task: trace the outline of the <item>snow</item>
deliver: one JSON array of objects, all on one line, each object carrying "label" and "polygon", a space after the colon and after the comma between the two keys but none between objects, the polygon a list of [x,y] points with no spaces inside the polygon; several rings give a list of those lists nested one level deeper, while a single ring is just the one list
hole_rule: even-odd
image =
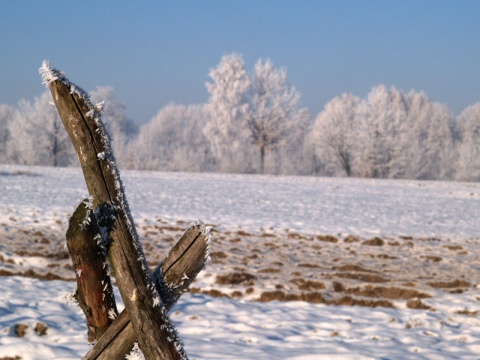
[{"label": "snow", "polygon": [[[190,359],[426,359],[478,359],[480,352],[480,278],[478,222],[480,215],[480,184],[466,183],[206,174],[141,172],[125,171],[122,176],[129,202],[148,261],[158,262],[172,244],[167,238],[178,236],[172,228],[201,219],[211,228],[212,261],[191,286],[203,290],[218,290],[225,294],[241,291],[241,298],[212,297],[204,293],[185,293],[169,314],[182,339]],[[0,165],[0,273],[9,271],[16,276],[0,276],[0,358],[19,356],[23,359],[79,359],[91,348],[86,339],[87,330],[82,310],[64,301],[65,294],[75,289],[75,282],[59,280],[48,281],[17,275],[29,270],[44,275],[48,272],[73,281],[75,274],[67,265],[68,259],[57,255],[65,251],[61,238],[66,229],[68,216],[87,193],[81,170]],[[296,288],[291,281],[299,278],[324,282],[327,286],[322,292],[327,299],[336,299],[329,277],[338,276],[340,267],[350,264],[378,271],[390,282],[369,285],[407,287],[406,283],[415,283],[412,288],[432,296],[421,300],[435,310],[409,309],[402,298],[390,299],[395,308],[329,305],[302,301],[264,302],[254,301],[265,291],[273,291],[282,284],[282,291],[295,293]],[[214,275],[230,273],[241,266],[258,277],[253,284],[219,284]],[[427,282],[462,280],[471,283],[459,292],[429,286]],[[363,240],[378,236],[385,240],[385,246],[365,246]],[[346,287],[367,286],[356,280],[337,277]],[[16,337],[14,330],[17,324],[28,324],[25,337]],[[275,261],[284,263],[278,273],[264,273]],[[48,326],[47,334],[42,336],[33,331],[38,322]],[[317,235],[336,236],[340,241],[333,243],[316,240]],[[349,235],[359,236],[359,242],[349,243],[342,241]],[[243,262],[253,254],[259,254],[258,258]],[[120,311],[123,305],[115,289]],[[218,257],[218,252],[225,253],[226,258]],[[298,267],[307,262],[311,267]],[[291,275],[295,270],[302,275]]]},{"label": "snow", "polygon": [[[184,341],[190,359],[285,359],[310,360],[322,358],[331,359],[476,359],[480,350],[480,321],[476,318],[460,315],[452,316],[451,308],[467,306],[479,307],[473,295],[448,295],[438,301],[444,306],[434,313],[416,310],[376,309],[357,307],[335,307],[304,302],[266,303],[242,302],[224,298],[214,298],[204,295],[193,295],[186,293],[180,300],[178,305],[171,311],[171,317]],[[2,277],[0,299],[0,356],[13,356],[18,355],[27,360],[48,359],[77,359],[84,355],[90,348],[86,341],[86,327],[81,310],[63,303],[58,294],[71,288],[73,284],[62,281],[46,281],[17,277]],[[29,325],[25,338],[19,338],[14,335],[12,329],[18,322]],[[48,327],[47,335],[39,336],[33,330],[37,322],[44,322]]]}]

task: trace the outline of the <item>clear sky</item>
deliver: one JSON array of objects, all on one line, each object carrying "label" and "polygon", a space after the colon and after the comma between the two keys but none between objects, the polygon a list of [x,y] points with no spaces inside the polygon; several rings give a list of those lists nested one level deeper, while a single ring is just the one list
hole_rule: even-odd
[{"label": "clear sky", "polygon": [[315,116],[329,100],[345,92],[350,92],[363,97],[377,84],[393,85],[402,90],[423,90],[432,100],[447,104],[457,115],[466,107],[480,101],[480,0],[289,0],[120,1],[2,0],[0,4],[0,103],[15,105],[21,98],[32,99],[44,91],[38,69],[44,59],[50,60],[52,66],[64,70],[71,80],[88,91],[99,85],[114,87],[119,100],[126,105],[128,116],[140,123],[146,122],[168,103],[192,104],[205,102],[209,97],[205,86],[209,70],[218,64],[222,55],[233,52],[242,53],[249,71],[259,58],[270,58],[277,67],[286,67],[289,82],[301,92],[303,105]]}]

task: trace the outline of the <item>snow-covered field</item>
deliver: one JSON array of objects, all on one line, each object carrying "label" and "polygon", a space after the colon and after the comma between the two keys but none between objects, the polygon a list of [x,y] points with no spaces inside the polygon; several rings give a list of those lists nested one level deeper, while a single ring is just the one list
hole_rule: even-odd
[{"label": "snow-covered field", "polygon": [[[480,359],[480,268],[479,253],[480,184],[435,182],[174,173],[125,172],[121,175],[148,261],[155,267],[190,221],[200,219],[212,226],[212,261],[193,285],[193,293],[184,294],[170,314],[178,329],[191,359]],[[64,293],[74,288],[74,275],[63,243],[68,216],[87,193],[80,170],[0,165],[0,286],[0,359],[78,359],[91,348],[86,342],[86,326],[80,308],[63,302]],[[15,329],[20,323],[28,326],[23,337],[16,336]],[[40,322],[48,327],[45,335],[37,326]]]}]

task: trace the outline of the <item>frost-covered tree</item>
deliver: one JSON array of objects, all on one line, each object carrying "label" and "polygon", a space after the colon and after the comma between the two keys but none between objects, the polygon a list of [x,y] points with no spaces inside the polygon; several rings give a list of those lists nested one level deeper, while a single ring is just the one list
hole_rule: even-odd
[{"label": "frost-covered tree", "polygon": [[325,174],[337,176],[344,175],[349,176],[353,176],[353,163],[355,155],[357,143],[356,138],[358,136],[359,118],[361,111],[362,101],[360,98],[350,94],[344,94],[335,98],[326,104],[324,109],[317,117],[314,123],[311,135],[311,139],[315,148],[315,156],[325,165]]},{"label": "frost-covered tree", "polygon": [[453,129],[454,119],[454,115],[445,105],[431,101],[424,92],[415,92],[411,91],[407,96],[409,107],[407,123],[407,134],[405,137],[404,145],[407,162],[405,177],[419,179],[452,179],[454,170],[454,133]]},{"label": "frost-covered tree", "polygon": [[207,107],[210,120],[205,129],[205,133],[210,142],[219,164],[220,171],[243,172],[264,172],[266,168],[266,158],[270,154],[268,172],[285,172],[292,167],[286,164],[287,158],[295,149],[299,151],[308,126],[310,117],[307,111],[299,106],[300,93],[286,82],[286,70],[276,69],[271,61],[258,60],[252,75],[247,73],[242,57],[236,53],[223,57],[219,65],[209,73],[214,82],[206,84],[210,97]]},{"label": "frost-covered tree", "polygon": [[209,166],[209,144],[204,135],[202,130],[205,125],[206,117],[203,105],[192,105],[188,106],[171,104],[164,108],[148,123],[142,126],[133,147],[136,158],[136,167],[140,169],[168,171],[207,171]]},{"label": "frost-covered tree", "polygon": [[480,181],[480,103],[476,103],[463,111],[457,119],[457,124],[460,138],[457,147],[458,155],[456,179],[470,181]]},{"label": "frost-covered tree", "polygon": [[10,162],[27,165],[64,166],[70,165],[74,158],[74,150],[55,107],[50,92],[45,92],[40,97],[36,97],[32,102],[25,100],[21,100],[18,105],[18,108],[8,126],[9,136],[7,143],[7,155]]},{"label": "frost-covered tree", "polygon": [[259,155],[260,173],[265,173],[265,158],[267,153],[281,148],[293,143],[299,144],[298,139],[303,136],[310,116],[306,110],[299,107],[300,93],[287,83],[287,74],[285,69],[276,69],[270,60],[265,61],[259,60],[256,64],[247,96],[248,104],[245,120],[249,131],[249,136]]},{"label": "frost-covered tree", "polygon": [[325,174],[330,175],[338,175],[341,168],[346,175],[368,177],[432,179],[447,179],[452,177],[453,143],[452,128],[453,116],[446,106],[430,101],[424,93],[411,92],[406,95],[394,87],[390,88],[381,85],[373,88],[364,101],[351,95],[344,95],[331,101],[317,117],[312,135],[318,158],[326,165]]},{"label": "frost-covered tree", "polygon": [[252,158],[253,154],[251,150],[248,129],[245,125],[245,117],[248,107],[248,91],[251,85],[251,80],[245,68],[244,62],[241,56],[237,54],[232,54],[222,57],[220,64],[208,73],[212,81],[206,84],[210,97],[206,107],[209,120],[204,129],[205,135],[210,142],[212,151],[216,159],[218,171],[226,172],[253,172]]},{"label": "frost-covered tree", "polygon": [[362,109],[361,122],[358,134],[358,138],[364,149],[358,158],[357,169],[357,173],[362,176],[379,178],[398,177],[402,172],[401,166],[405,163],[403,148],[403,141],[402,136],[405,132],[405,124],[407,117],[407,106],[404,95],[394,87],[388,89],[385,85],[375,86],[368,95]]},{"label": "frost-covered tree", "polygon": [[15,109],[8,105],[4,104],[0,104],[0,162],[4,163],[7,162],[7,143],[9,135],[9,129],[8,131],[10,121],[12,121],[14,115]]},{"label": "frost-covered tree", "polygon": [[112,147],[118,162],[121,167],[131,167],[131,155],[129,143],[138,133],[138,127],[135,122],[128,118],[125,113],[126,106],[116,99],[114,88],[109,86],[98,86],[95,90],[90,92],[90,96],[93,103],[103,103],[102,108],[102,119],[112,139]]}]

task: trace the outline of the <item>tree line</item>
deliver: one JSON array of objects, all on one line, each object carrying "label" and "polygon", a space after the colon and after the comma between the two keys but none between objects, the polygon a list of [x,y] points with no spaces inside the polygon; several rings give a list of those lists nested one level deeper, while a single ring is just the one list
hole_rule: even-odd
[{"label": "tree line", "polygon": [[[480,181],[480,102],[469,107],[456,117],[446,105],[431,101],[425,93],[413,91],[405,93],[393,87],[377,85],[364,98],[351,94],[343,94],[329,101],[317,116],[312,116],[307,109],[300,106],[300,94],[287,80],[287,71],[282,68],[276,68],[270,60],[259,60],[249,73],[240,54],[230,54],[223,57],[218,65],[209,72],[210,81],[206,85],[209,96],[206,103],[194,105],[170,104],[161,109],[150,121],[140,127],[125,115],[125,106],[116,100],[114,89],[110,87],[99,87],[90,93],[91,99],[103,108],[103,119],[112,138],[113,146],[120,168],[145,170],[275,174],[412,179]],[[27,165],[62,166],[78,166],[78,161],[48,91],[31,101],[21,100],[16,107],[0,104],[0,162]]]}]

